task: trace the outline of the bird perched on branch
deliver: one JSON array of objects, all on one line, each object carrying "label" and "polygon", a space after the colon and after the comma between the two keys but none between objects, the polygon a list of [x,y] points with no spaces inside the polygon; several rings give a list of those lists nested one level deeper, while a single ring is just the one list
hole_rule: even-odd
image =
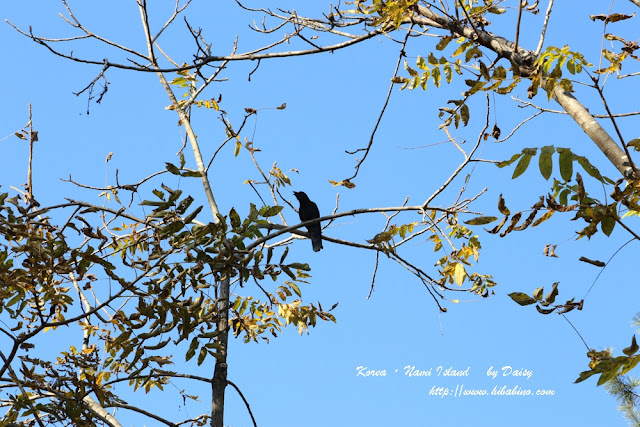
[{"label": "bird perched on branch", "polygon": [[[299,214],[300,220],[304,222],[310,220],[315,219],[320,217],[319,210],[316,204],[312,201],[309,198],[304,192],[294,192],[294,195],[300,203]],[[319,222],[314,224],[308,225],[306,227],[309,233],[309,237],[311,238],[313,249],[316,253],[322,249],[321,226]]]}]

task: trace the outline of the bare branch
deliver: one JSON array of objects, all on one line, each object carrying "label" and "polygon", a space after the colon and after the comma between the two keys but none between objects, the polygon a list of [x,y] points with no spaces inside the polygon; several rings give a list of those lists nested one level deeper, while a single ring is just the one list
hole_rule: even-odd
[{"label": "bare branch", "polygon": [[[144,59],[147,59],[146,56],[134,50],[104,38],[90,31],[84,27],[74,15],[71,9],[67,4],[66,0],[61,0],[68,12],[70,16],[74,23],[71,22],[61,14],[60,15],[63,19],[73,27],[78,29],[85,33],[88,38],[93,38],[106,44],[117,48],[126,52],[137,56]],[[49,39],[44,41],[50,41]],[[19,31],[23,34],[25,33]]]},{"label": "bare branch", "polygon": [[549,0],[549,2],[541,32],[539,43],[536,49],[535,54],[537,56],[539,55],[542,49],[544,43],[546,32],[547,27],[549,22],[551,12],[554,1],[555,0]]},{"label": "bare branch", "polygon": [[[392,207],[370,208],[356,209],[348,211],[325,216],[315,219],[307,221],[291,226],[284,226],[277,224],[270,224],[269,227],[278,230],[278,231],[258,239],[245,247],[248,252],[263,243],[285,233],[294,231],[301,227],[316,223],[346,216],[350,216],[368,213],[390,212],[401,211],[414,211],[421,212],[425,210],[431,210],[440,212],[455,213],[465,212],[464,210],[455,208],[447,209],[436,207],[426,207],[425,205],[418,206],[408,206]],[[324,236],[322,236],[324,240],[335,241],[339,241]],[[372,245],[362,245],[358,247],[372,248]],[[306,232],[297,231],[297,234],[306,235]]]},{"label": "bare branch", "polygon": [[75,57],[71,54],[66,54],[53,48],[49,44],[50,40],[22,31],[8,21],[18,32],[45,47],[52,53],[57,56],[80,63],[87,64],[108,66],[108,67],[142,72],[165,73],[169,73],[202,68],[205,65],[216,62],[231,61],[242,61],[300,56],[310,55],[319,53],[336,51],[364,41],[383,33],[383,30],[375,30],[359,36],[355,36],[351,39],[346,41],[313,49],[281,52],[274,52],[262,54],[254,54],[250,52],[246,53],[223,56],[204,56],[191,65],[171,68],[165,68],[137,65],[128,65],[107,60],[98,60],[86,59]]},{"label": "bare branch", "polygon": [[468,155],[465,155],[465,159],[439,189],[437,190],[427,199],[423,205],[423,209],[427,210],[426,209],[429,203],[435,199],[455,178],[466,166],[470,161],[473,155],[480,145],[482,141],[484,133],[485,133],[489,125],[489,99],[487,93],[487,112],[485,124],[484,128],[480,132],[476,143]]},{"label": "bare branch", "polygon": [[[357,162],[354,174],[350,177],[344,180],[344,181],[348,182],[357,176],[360,168],[371,150],[375,135],[388,105],[395,83],[391,82],[384,103],[370,137],[367,147],[358,149],[352,152],[346,151],[347,154],[354,154],[360,151],[364,151],[366,153]],[[410,31],[407,31],[404,41],[400,50],[400,52],[393,75],[394,78],[397,75],[402,58],[406,56],[405,49],[407,43],[410,35]],[[412,23],[411,27],[413,27]]]},{"label": "bare branch", "polygon": [[181,7],[179,6],[180,0],[176,0],[173,14],[171,16],[163,26],[153,38],[152,40],[154,44],[156,43],[161,34],[165,31],[178,15],[186,9],[190,4],[192,0],[187,0],[185,4]]},{"label": "bare branch", "polygon": [[538,111],[538,112],[526,119],[520,122],[508,135],[501,139],[496,141],[498,144],[507,140],[523,125],[527,122],[540,115],[544,112],[542,111]]},{"label": "bare branch", "polygon": [[[523,108],[527,106],[534,108],[542,112],[547,112],[557,114],[562,114],[566,115],[570,114],[567,111],[557,110],[541,107],[528,101],[524,101],[517,97],[513,97],[511,98],[521,104],[519,107]],[[605,114],[593,114],[592,116],[595,118],[605,118],[616,117],[614,118],[623,117],[630,117],[640,115],[640,110],[635,112],[624,113],[612,114],[613,115]]]}]

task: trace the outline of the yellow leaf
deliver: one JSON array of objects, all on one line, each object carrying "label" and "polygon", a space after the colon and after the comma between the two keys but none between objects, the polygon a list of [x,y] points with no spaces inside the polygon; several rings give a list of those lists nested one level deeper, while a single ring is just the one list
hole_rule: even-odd
[{"label": "yellow leaf", "polygon": [[454,272],[455,277],[455,281],[458,286],[461,286],[465,278],[466,274],[466,272],[464,267],[462,263],[456,263],[456,264]]}]

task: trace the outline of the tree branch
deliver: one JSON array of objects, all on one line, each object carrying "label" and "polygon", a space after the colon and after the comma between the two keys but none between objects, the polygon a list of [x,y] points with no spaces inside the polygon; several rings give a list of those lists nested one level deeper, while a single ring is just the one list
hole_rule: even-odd
[{"label": "tree branch", "polygon": [[602,127],[582,104],[571,94],[565,91],[560,85],[556,85],[553,91],[553,98],[561,105],[580,127],[592,140],[624,177],[629,178],[633,178],[635,174],[628,157],[624,152]]}]

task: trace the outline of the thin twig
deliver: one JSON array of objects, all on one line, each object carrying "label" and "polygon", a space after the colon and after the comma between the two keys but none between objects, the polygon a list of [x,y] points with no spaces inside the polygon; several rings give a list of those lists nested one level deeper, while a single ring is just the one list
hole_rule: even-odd
[{"label": "thin twig", "polygon": [[[557,114],[562,114],[566,115],[570,114],[566,111],[560,110],[555,110],[541,107],[528,101],[521,100],[517,97],[512,97],[512,99],[520,103],[520,107],[523,108],[529,106],[543,112],[547,112]],[[630,117],[640,115],[640,110],[635,112],[624,113],[614,114],[591,114],[595,118],[604,118],[617,117],[615,118],[624,117]],[[593,87],[590,84],[589,87]]]},{"label": "thin twig", "polygon": [[595,77],[591,77],[596,89],[597,90],[610,119],[619,138],[622,146],[627,157],[629,164],[632,168],[636,176],[636,177],[640,177],[640,172],[635,164],[633,160],[630,152],[625,142],[620,130],[614,117],[610,110],[601,87],[598,81]]},{"label": "thin twig", "polygon": [[575,327],[569,320],[564,313],[560,313],[570,325],[578,335],[582,341],[589,351],[591,350],[582,336]]},{"label": "thin twig", "polygon": [[616,250],[607,261],[605,264],[605,267],[602,268],[596,276],[593,282],[587,291],[584,297],[583,298],[584,301],[594,286],[600,276],[606,267],[619,252],[627,245],[633,241],[638,239],[636,236],[625,243]]},{"label": "thin twig", "polygon": [[33,150],[34,142],[38,140],[37,132],[34,133],[33,126],[33,122],[31,102],[28,106],[29,112],[29,138],[30,142],[29,153],[28,167],[27,188],[27,201],[30,205],[34,199],[33,187],[32,174]]},{"label": "thin twig", "polygon": [[496,143],[500,143],[505,141],[509,139],[519,128],[527,122],[540,115],[544,112],[542,111],[538,111],[538,112],[526,119],[519,123],[507,136],[502,139],[498,140],[496,140]]},{"label": "thin twig", "polygon": [[[366,153],[358,161],[355,167],[355,172],[351,177],[344,180],[345,181],[349,181],[355,178],[358,174],[359,170],[369,153],[373,143],[374,138],[390,99],[395,83],[391,82],[386,98],[373,130],[370,137],[367,147],[358,149],[352,152],[346,151],[349,154],[354,154],[360,151],[364,151]],[[398,59],[393,75],[394,78],[397,75],[402,58],[406,56],[405,52],[405,48],[411,32],[408,31],[403,42]]]},{"label": "thin twig", "polygon": [[367,299],[371,299],[370,298],[374,289],[375,283],[379,262],[379,258],[380,252],[376,252],[374,269],[373,272],[372,276],[370,290]]},{"label": "thin twig", "polygon": [[246,406],[253,423],[254,427],[257,427],[257,424],[253,415],[250,407],[248,402],[238,387],[232,382],[228,380],[227,379],[227,384],[232,386],[235,389],[242,399]]},{"label": "thin twig", "polygon": [[430,202],[434,200],[456,177],[464,168],[469,163],[471,158],[478,148],[482,142],[483,136],[487,129],[489,125],[490,104],[488,94],[487,96],[487,112],[485,124],[484,128],[480,132],[476,143],[468,155],[465,155],[465,159],[439,189],[438,189],[427,199],[423,205],[423,209],[426,209]]}]

